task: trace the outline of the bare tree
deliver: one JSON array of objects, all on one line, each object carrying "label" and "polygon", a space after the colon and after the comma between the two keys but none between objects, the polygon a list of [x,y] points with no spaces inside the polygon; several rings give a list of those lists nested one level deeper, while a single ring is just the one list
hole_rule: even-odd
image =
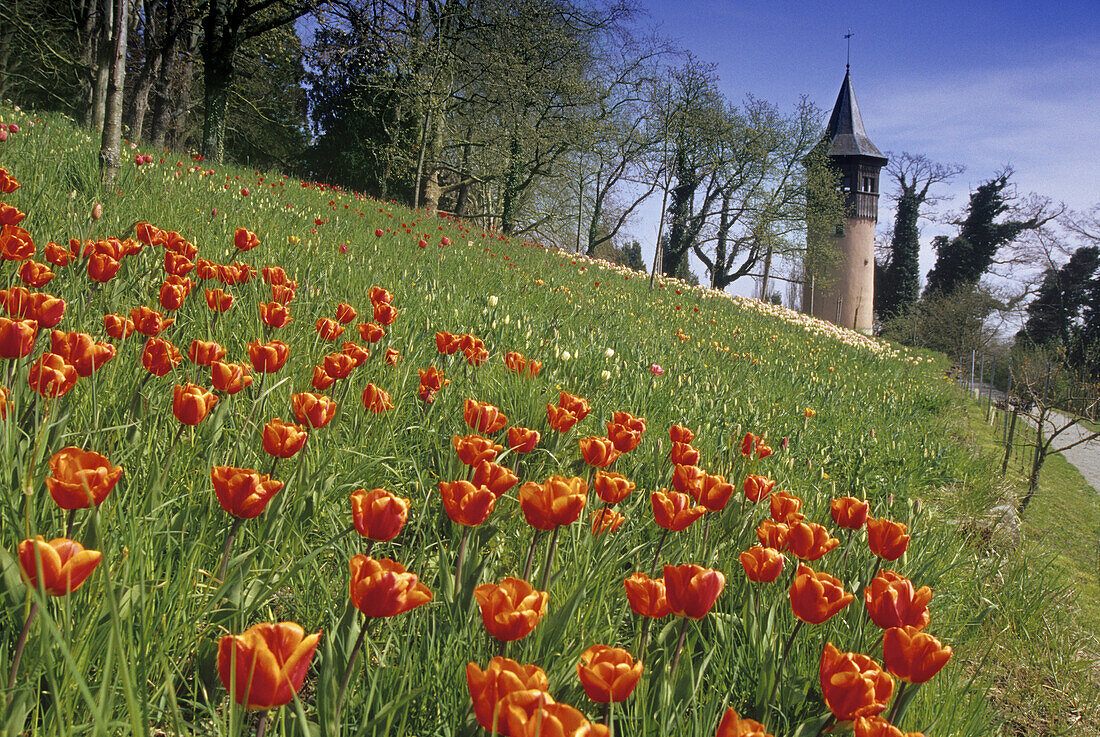
[{"label": "bare tree", "polygon": [[112,32],[114,39],[114,45],[110,63],[108,92],[106,96],[104,123],[99,158],[103,182],[108,185],[114,181],[120,165],[120,160],[122,117],[130,7],[130,0],[112,0],[114,26]]}]

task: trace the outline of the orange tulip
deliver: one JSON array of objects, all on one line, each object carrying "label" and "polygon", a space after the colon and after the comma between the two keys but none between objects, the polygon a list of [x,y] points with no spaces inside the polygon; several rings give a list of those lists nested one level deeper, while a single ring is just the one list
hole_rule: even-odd
[{"label": "orange tulip", "polygon": [[329,376],[323,368],[319,366],[314,366],[311,382],[311,387],[317,391],[324,391],[331,387],[336,381],[334,377]]},{"label": "orange tulip", "polygon": [[567,432],[576,425],[579,419],[574,413],[568,410],[548,404],[547,407],[548,423],[551,429],[562,433]]},{"label": "orange tulip", "polygon": [[9,413],[13,408],[14,406],[10,398],[10,393],[8,389],[4,387],[0,387],[0,420],[6,419]]},{"label": "orange tulip", "polygon": [[9,316],[18,319],[33,319],[33,293],[21,286],[16,286],[9,289],[0,289],[0,303]]},{"label": "orange tulip", "polygon": [[326,396],[313,393],[302,392],[291,395],[292,408],[296,418],[299,423],[313,429],[324,427],[334,418],[337,407],[336,403]]},{"label": "orange tulip", "polygon": [[689,443],[693,441],[696,435],[689,429],[680,425],[674,425],[670,427],[669,433],[670,439],[672,443]]},{"label": "orange tulip", "polygon": [[643,666],[641,661],[635,662],[631,654],[624,649],[595,644],[585,650],[577,667],[578,676],[589,699],[597,703],[618,703],[626,700],[634,690],[642,674]]},{"label": "orange tulip", "polygon": [[277,458],[290,458],[297,454],[305,444],[308,438],[308,431],[302,426],[284,422],[279,418],[274,418],[265,425],[262,431],[263,448],[266,453]]},{"label": "orange tulip", "polygon": [[46,246],[44,250],[45,257],[48,262],[55,266],[62,267],[69,265],[75,259],[75,255],[68,249],[51,241]]},{"label": "orange tulip", "polygon": [[227,350],[214,341],[207,341],[196,339],[191,342],[188,351],[188,358],[193,364],[210,367],[214,361],[219,361],[226,356]]},{"label": "orange tulip", "polygon": [[540,374],[543,364],[539,361],[529,359],[526,364],[526,371],[528,376],[532,377],[536,377]]},{"label": "orange tulip", "polygon": [[351,357],[356,367],[361,366],[369,357],[370,353],[368,349],[350,341],[345,341],[342,346],[341,352]]},{"label": "orange tulip", "polygon": [[800,564],[793,582],[789,590],[789,595],[792,611],[797,618],[809,624],[822,624],[845,607],[854,599],[854,595],[846,592],[840,580],[823,572],[816,572],[807,566]]},{"label": "orange tulip", "polygon": [[259,237],[254,233],[243,228],[238,227],[235,232],[234,237],[234,247],[241,252],[250,250],[260,245]]},{"label": "orange tulip", "polygon": [[673,443],[670,452],[670,460],[675,465],[681,465],[694,466],[698,464],[701,457],[699,451],[689,444],[685,443]]},{"label": "orange tulip", "polygon": [[548,531],[560,526],[570,524],[578,519],[587,500],[587,482],[581,478],[566,478],[559,476],[552,476],[542,484],[531,482],[525,483],[520,489],[518,495],[522,512],[529,525],[539,530]]},{"label": "orange tulip", "polygon": [[126,317],[115,314],[104,314],[105,330],[109,337],[119,340],[123,340],[131,335],[135,330],[135,326],[132,320]]},{"label": "orange tulip", "polygon": [[701,619],[707,615],[725,586],[725,577],[720,571],[701,567],[696,565],[688,564],[679,566],[665,565],[663,570],[666,593],[672,614],[696,619]]},{"label": "orange tulip", "polygon": [[324,372],[334,379],[341,380],[347,378],[356,366],[355,358],[343,352],[338,352],[327,355],[323,361]]},{"label": "orange tulip", "polygon": [[292,302],[295,296],[295,288],[290,283],[281,285],[271,285],[271,291],[272,301],[287,305]]},{"label": "orange tulip", "polygon": [[253,378],[250,373],[250,367],[246,364],[227,364],[220,361],[214,361],[211,365],[211,381],[214,388],[227,394],[232,395],[238,393],[253,384]]},{"label": "orange tulip", "polygon": [[582,420],[590,413],[590,406],[586,399],[562,391],[559,396],[559,407],[568,410],[577,416],[578,420]]},{"label": "orange tulip", "polygon": [[445,355],[452,355],[460,350],[459,336],[445,331],[438,331],[435,336],[437,351]]},{"label": "orange tulip", "polygon": [[357,316],[357,312],[353,306],[344,302],[339,302],[335,311],[335,319],[342,324],[347,324],[355,320]]},{"label": "orange tulip", "polygon": [[189,383],[184,386],[176,385],[173,390],[173,403],[172,410],[174,415],[182,424],[192,426],[199,424],[208,414],[218,400],[217,396],[211,393],[204,388],[193,383]]},{"label": "orange tulip", "polygon": [[468,663],[466,670],[468,687],[478,723],[488,731],[501,735],[508,735],[507,729],[506,706],[508,702],[544,694],[549,686],[545,672],[536,665],[522,665],[508,658],[497,656],[492,659],[483,672],[475,663]]},{"label": "orange tulip", "polygon": [[20,280],[29,287],[37,289],[48,283],[54,278],[55,274],[51,271],[47,265],[31,260],[27,260],[21,266],[18,272]]},{"label": "orange tulip", "polygon": [[734,490],[733,486],[721,475],[705,474],[701,488],[696,497],[696,501],[709,511],[716,512],[722,511],[726,506]]},{"label": "orange tulip", "polygon": [[395,366],[400,362],[401,358],[400,352],[392,348],[388,348],[384,355],[384,363],[388,366]]},{"label": "orange tulip", "polygon": [[509,705],[508,714],[508,728],[511,737],[609,737],[609,728],[600,724],[592,724],[575,708],[566,704],[554,702],[547,698],[540,701],[536,700],[531,705],[530,711],[515,705]]},{"label": "orange tulip", "polygon": [[491,440],[478,435],[469,435],[464,437],[454,436],[451,443],[455,449],[460,460],[466,465],[475,467],[484,461],[493,461],[499,452],[503,451],[503,446],[497,445]]},{"label": "orange tulip", "polygon": [[857,530],[863,527],[867,520],[870,505],[865,501],[849,496],[833,499],[830,504],[832,517],[837,525],[842,528],[852,530]]},{"label": "orange tulip", "polygon": [[516,453],[523,454],[531,452],[540,441],[541,437],[540,432],[528,428],[513,426],[508,429],[508,441],[510,449]]},{"label": "orange tulip", "polygon": [[930,616],[927,607],[932,595],[931,589],[925,585],[916,590],[911,581],[893,571],[888,570],[879,572],[864,591],[865,606],[872,621],[882,629],[906,626],[911,626],[918,630],[922,630],[930,623]]},{"label": "orange tulip", "polygon": [[819,524],[800,521],[790,525],[790,529],[787,538],[787,548],[798,558],[809,561],[816,561],[839,545],[839,540],[832,537],[828,530]]},{"label": "orange tulip", "polygon": [[702,469],[696,466],[687,466],[682,465],[675,466],[673,474],[673,486],[676,491],[694,496],[696,496],[701,492],[706,474]]},{"label": "orange tulip", "polygon": [[923,733],[917,732],[903,732],[880,716],[860,717],[854,721],[853,726],[854,737],[924,737]]},{"label": "orange tulip", "polygon": [[205,299],[209,309],[216,312],[224,312],[231,308],[235,298],[218,287],[218,289],[205,289]]},{"label": "orange tulip", "polygon": [[617,531],[625,521],[625,516],[612,509],[604,508],[602,509],[593,511],[591,515],[592,527],[592,535],[597,536],[603,534]]},{"label": "orange tulip", "polygon": [[597,468],[605,468],[615,461],[621,454],[615,447],[612,441],[605,437],[594,436],[580,439],[578,443],[584,463]]},{"label": "orange tulip", "polygon": [[372,344],[377,342],[385,336],[385,330],[380,326],[374,323],[361,323],[356,325],[362,341]]},{"label": "orange tulip", "polygon": [[715,737],[773,737],[760,722],[746,718],[742,719],[733,708],[728,708],[719,724],[717,733]]},{"label": "orange tulip", "polygon": [[869,518],[866,523],[868,544],[872,553],[881,558],[888,561],[894,561],[901,557],[906,551],[910,538],[905,524],[883,519]]},{"label": "orange tulip", "polygon": [[934,637],[913,626],[891,627],[884,632],[883,645],[883,657],[886,668],[896,677],[909,683],[922,684],[934,677],[946,664],[952,656],[952,648],[944,646]]},{"label": "orange tulip", "polygon": [[620,473],[597,470],[593,482],[593,487],[598,498],[608,504],[617,504],[627,497],[636,488],[635,484]]},{"label": "orange tulip", "polygon": [[739,560],[749,580],[760,583],[770,583],[775,581],[782,572],[785,562],[785,558],[779,551],[772,548],[757,545],[740,554]]},{"label": "orange tulip", "polygon": [[182,306],[190,291],[188,285],[178,284],[174,284],[166,281],[162,285],[159,294],[159,303],[164,310],[171,311],[179,310]]},{"label": "orange tulip", "polygon": [[484,625],[489,634],[501,641],[508,642],[521,639],[529,635],[545,613],[548,594],[534,589],[527,581],[507,576],[500,584],[487,583],[477,586],[474,590],[474,596],[479,606]]},{"label": "orange tulip", "polygon": [[665,583],[663,578],[652,579],[645,574],[637,571],[624,581],[628,602],[632,610],[638,615],[650,618],[662,618],[671,614],[671,607],[668,601]]},{"label": "orange tulip", "polygon": [[20,183],[4,169],[0,166],[0,193],[10,194],[20,187]]},{"label": "orange tulip", "polygon": [[400,533],[407,521],[410,500],[395,495],[381,488],[377,488],[368,492],[364,489],[358,489],[351,494],[350,499],[352,518],[355,529],[364,537],[377,542],[384,542],[392,540]]},{"label": "orange tulip", "polygon": [[[23,260],[33,256],[36,249],[30,234],[21,227],[12,223],[4,224],[0,230],[0,257],[6,260],[15,261]],[[8,212],[14,210],[17,214],[19,211],[12,207]]]},{"label": "orange tulip", "polygon": [[87,273],[90,279],[98,283],[104,283],[108,282],[116,276],[119,270],[121,265],[120,261],[108,254],[104,253],[95,253],[88,259],[87,269]]},{"label": "orange tulip", "polygon": [[214,466],[211,471],[211,479],[218,502],[227,513],[242,519],[251,519],[261,515],[269,502],[283,487],[283,483],[265,474],[261,475],[252,469],[223,466]]},{"label": "orange tulip", "polygon": [[509,370],[517,374],[522,374],[526,365],[526,360],[524,356],[518,352],[510,351],[504,357],[504,363]]},{"label": "orange tulip", "polygon": [[401,564],[389,559],[376,560],[364,555],[356,555],[349,561],[350,577],[350,597],[353,605],[368,617],[390,617],[405,613],[432,601],[434,595],[424,584],[420,583],[417,574],[409,573]]},{"label": "orange tulip", "polygon": [[282,267],[274,266],[266,266],[261,269],[262,278],[264,282],[270,285],[281,285],[287,283],[287,276],[285,271]]},{"label": "orange tulip", "polygon": [[778,523],[771,519],[766,519],[761,522],[756,531],[758,539],[761,545],[775,550],[781,552],[787,549],[787,539],[790,531],[790,527],[784,523]]},{"label": "orange tulip", "polygon": [[339,337],[344,332],[345,327],[331,318],[324,317],[318,319],[315,325],[316,331],[321,339],[325,341],[332,341]]},{"label": "orange tulip", "polygon": [[54,398],[65,395],[74,387],[78,377],[76,369],[65,361],[62,357],[55,353],[47,352],[41,355],[30,367],[28,374],[28,385],[43,397]]},{"label": "orange tulip", "polygon": [[769,496],[774,489],[776,482],[763,476],[752,474],[748,474],[744,480],[743,489],[747,500],[756,503]]},{"label": "orange tulip", "polygon": [[[85,550],[80,543],[64,538],[56,538],[48,542],[40,535],[33,540],[23,540],[17,548],[21,570],[29,586],[36,589],[41,582],[42,589],[50,596],[64,596],[77,590],[100,563],[102,555],[99,551]],[[39,580],[39,565],[43,574]]]},{"label": "orange tulip", "polygon": [[184,255],[166,251],[164,256],[163,269],[167,274],[180,277],[184,277],[195,268],[195,264]]},{"label": "orange tulip", "polygon": [[497,497],[491,490],[484,486],[478,486],[466,480],[460,480],[451,482],[439,482],[438,486],[443,502],[445,510],[450,519],[457,524],[470,527],[482,524],[493,510]]},{"label": "orange tulip", "polygon": [[302,627],[292,622],[281,622],[273,624],[257,624],[240,635],[225,635],[218,642],[218,673],[223,685],[236,703],[250,710],[265,710],[280,707],[290,702],[301,688],[322,634],[320,631],[306,637]]},{"label": "orange tulip", "polygon": [[802,520],[806,516],[801,513],[802,499],[787,492],[780,491],[772,494],[770,500],[770,512],[773,520],[791,525]]},{"label": "orange tulip", "polygon": [[148,372],[158,377],[162,377],[168,374],[182,359],[179,351],[174,345],[165,339],[157,337],[149,337],[144,347],[141,358],[142,365]]},{"label": "orange tulip", "polygon": [[637,430],[632,429],[626,425],[610,423],[607,423],[607,436],[617,452],[623,453],[628,452],[634,449],[640,444],[642,432]]},{"label": "orange tulip", "polygon": [[130,311],[130,317],[134,324],[136,331],[148,337],[154,337],[169,327],[176,321],[172,318],[166,318],[158,312],[146,306],[141,306]]},{"label": "orange tulip", "polygon": [[11,319],[0,317],[0,358],[12,359],[25,357],[32,352],[38,332],[38,322],[30,319]]},{"label": "orange tulip", "polygon": [[65,312],[66,304],[64,300],[42,292],[31,293],[30,312],[28,316],[37,321],[40,328],[51,328],[56,326],[61,320]]},{"label": "orange tulip", "polygon": [[642,433],[646,430],[646,422],[645,418],[636,417],[625,411],[615,411],[612,415],[612,420],[609,424],[619,425],[635,432]]},{"label": "orange tulip", "polygon": [[388,326],[394,323],[399,312],[390,304],[381,302],[374,305],[373,315],[375,322],[383,326]]},{"label": "orange tulip", "polygon": [[373,413],[380,414],[394,409],[394,405],[389,394],[372,383],[368,383],[364,389],[362,396],[362,402],[365,408]]},{"label": "orange tulip", "polygon": [[106,457],[98,453],[70,446],[58,451],[49,460],[51,475],[44,480],[52,498],[59,507],[67,510],[97,506],[103,502],[121,478],[123,471],[122,466],[113,466]]},{"label": "orange tulip", "polygon": [[257,341],[248,342],[247,348],[250,361],[257,373],[274,373],[280,370],[289,357],[289,346],[281,340],[276,340],[262,344]]},{"label": "orange tulip", "polygon": [[498,432],[507,424],[507,417],[495,406],[486,402],[480,402],[469,398],[465,401],[463,417],[467,425],[476,432],[484,434]]},{"label": "orange tulip", "polygon": [[518,482],[518,478],[511,470],[492,461],[483,461],[476,466],[471,480],[474,486],[483,486],[487,488],[498,498],[502,496]]},{"label": "orange tulip", "polygon": [[651,505],[655,520],[659,526],[674,532],[678,532],[684,530],[705,514],[708,509],[700,505],[692,506],[692,500],[688,495],[676,492],[670,492],[666,489],[661,489],[651,494]]},{"label": "orange tulip", "polygon": [[262,323],[268,327],[277,328],[282,328],[287,326],[293,319],[290,314],[287,306],[275,301],[270,302],[261,302],[258,307]]},{"label": "orange tulip", "polygon": [[751,433],[746,433],[743,439],[741,447],[741,455],[751,460],[761,459],[773,454],[772,449],[764,443],[764,439]]},{"label": "orange tulip", "polygon": [[838,721],[850,721],[860,717],[877,715],[884,710],[894,691],[894,681],[870,656],[854,653],[842,653],[831,643],[827,643],[822,655],[819,672],[821,690],[827,707],[833,712]]}]

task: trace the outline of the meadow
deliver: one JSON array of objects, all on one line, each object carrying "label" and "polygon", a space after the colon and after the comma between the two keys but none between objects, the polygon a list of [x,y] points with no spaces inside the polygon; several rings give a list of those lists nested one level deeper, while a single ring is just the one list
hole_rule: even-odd
[{"label": "meadow", "polygon": [[[652,291],[646,275],[316,183],[137,147],[109,192],[99,184],[95,145],[68,120],[4,108],[0,119],[17,127],[0,146],[7,184],[0,199],[3,369],[0,531],[0,712],[6,734],[489,735],[495,710],[497,733],[667,735],[764,734],[724,716],[730,708],[776,735],[871,734],[979,735],[1066,732],[1082,720],[1032,694],[1032,679],[1074,677],[1071,599],[1059,575],[1020,552],[991,549],[972,525],[1002,494],[989,457],[958,441],[962,400],[942,357],[899,348],[779,308],[662,279]],[[102,558],[80,557],[80,586],[33,555],[35,536],[73,539]],[[1050,718],[1020,717],[1000,705],[1026,702]],[[231,640],[258,624],[297,623]],[[1045,664],[1014,675],[1013,664],[1036,658]],[[591,700],[593,678],[615,704]],[[581,683],[581,658],[599,660]]]}]

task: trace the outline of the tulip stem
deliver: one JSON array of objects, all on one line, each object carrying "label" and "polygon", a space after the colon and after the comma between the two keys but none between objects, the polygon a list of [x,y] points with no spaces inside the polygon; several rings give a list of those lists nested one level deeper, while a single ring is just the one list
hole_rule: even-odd
[{"label": "tulip stem", "polygon": [[660,554],[669,532],[668,528],[665,528],[656,549],[653,561],[651,565],[651,570],[650,577],[652,578],[656,572]]},{"label": "tulip stem", "polygon": [[670,671],[670,676],[674,676],[679,662],[686,639],[688,626],[689,622],[689,618],[685,616],[682,623],[681,630],[677,643]]},{"label": "tulip stem", "polygon": [[280,459],[278,456],[274,456],[272,462],[271,466],[266,474],[271,477],[274,473]]},{"label": "tulip stem", "polygon": [[536,529],[534,532],[521,579],[528,580],[532,568],[534,555],[536,550],[538,541],[541,531]]},{"label": "tulip stem", "polygon": [[611,702],[609,701],[604,704],[603,709],[603,724],[608,727],[610,732],[612,719],[611,710]]},{"label": "tulip stem", "polygon": [[775,677],[771,691],[762,712],[762,717],[766,722],[768,718],[768,712],[776,694],[783,669],[788,656],[796,636],[805,622],[800,619],[792,631],[783,651],[776,670]]},{"label": "tulip stem", "polygon": [[645,616],[640,635],[638,648],[637,650],[639,659],[644,657],[645,650],[647,643],[649,630],[652,620],[651,618]]},{"label": "tulip stem", "polygon": [[902,697],[909,682],[902,681],[895,695],[893,704],[889,714],[888,721],[896,726],[895,721],[902,701]]},{"label": "tulip stem", "polygon": [[347,666],[341,682],[340,689],[337,698],[334,715],[334,728],[338,729],[340,725],[340,718],[342,707],[350,680],[351,675],[364,641],[367,630],[367,622],[364,621],[349,658]]},{"label": "tulip stem", "polygon": [[551,572],[553,560],[562,526],[558,525],[554,530],[548,550],[545,567],[543,574],[541,586],[541,590],[548,591],[548,585],[550,581]]},{"label": "tulip stem", "polygon": [[851,549],[854,536],[855,530],[848,530],[848,540],[847,538],[845,549],[838,568],[842,573],[843,576],[844,565]]},{"label": "tulip stem", "polygon": [[66,518],[65,537],[71,539],[74,523],[76,511],[75,508],[69,510]]},{"label": "tulip stem", "polygon": [[[256,737],[263,737],[265,733],[270,712],[270,710],[266,710],[261,714],[257,724],[256,733]],[[214,319],[216,319],[217,312]]]},{"label": "tulip stem", "polygon": [[466,555],[468,537],[470,532],[470,527],[463,525],[463,530],[459,545],[455,573],[455,586],[454,584],[455,600],[457,601],[461,590],[463,566]]},{"label": "tulip stem", "polygon": [[29,634],[30,628],[38,610],[38,602],[32,604],[17,643],[13,658],[11,671],[9,677],[7,686],[9,703],[14,694],[12,692],[16,682],[19,665]]},{"label": "tulip stem", "polygon": [[237,533],[240,527],[244,523],[244,518],[236,517],[228,533],[219,565],[217,580],[223,583],[227,568],[231,549]]},{"label": "tulip stem", "polygon": [[[251,423],[261,399],[263,395],[263,387],[267,372],[261,372],[259,381],[257,387],[256,398],[245,421],[241,427],[241,435],[242,437]],[[234,458],[236,456],[236,451],[240,446],[239,442],[235,448]]]}]

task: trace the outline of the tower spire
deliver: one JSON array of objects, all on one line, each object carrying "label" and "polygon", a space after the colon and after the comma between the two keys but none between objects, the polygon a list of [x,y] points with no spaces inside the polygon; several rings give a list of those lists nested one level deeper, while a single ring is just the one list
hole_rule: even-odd
[{"label": "tower spire", "polygon": [[848,28],[848,32],[844,36],[847,42],[846,63],[846,72],[850,72],[850,53],[851,39],[853,34],[850,28]]}]

